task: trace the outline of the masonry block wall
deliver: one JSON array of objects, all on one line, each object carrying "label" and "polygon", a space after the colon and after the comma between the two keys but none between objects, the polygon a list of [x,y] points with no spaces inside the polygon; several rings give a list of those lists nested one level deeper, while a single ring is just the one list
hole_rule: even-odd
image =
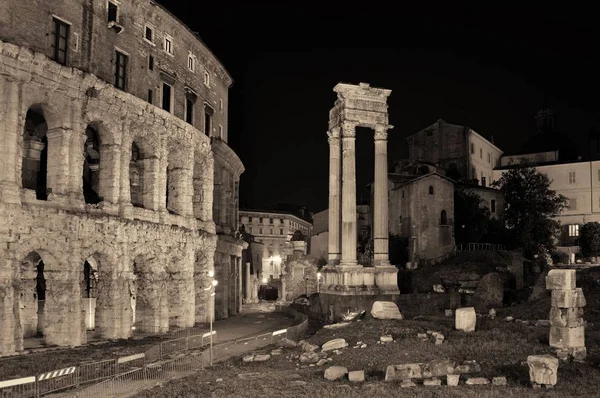
[{"label": "masonry block wall", "polygon": [[[173,327],[187,327],[208,321],[211,311],[208,271],[215,269],[215,257],[223,226],[213,222],[213,197],[215,169],[227,161],[231,175],[230,226],[236,213],[237,185],[243,166],[233,151],[226,145],[227,91],[232,79],[201,41],[178,20],[151,0],[119,2],[116,23],[107,23],[107,1],[84,1],[20,2],[8,0],[0,5],[0,104],[0,220],[0,357],[22,350],[24,337],[42,334],[48,344],[75,346],[85,343],[88,312],[83,303],[95,299],[95,333],[104,338],[128,338],[134,329],[159,334]],[[163,82],[172,87],[171,106],[162,108]],[[232,237],[232,245],[225,250],[241,256],[242,242]],[[170,37],[173,52],[165,51],[163,37]],[[194,71],[186,63],[189,53],[195,56]],[[146,26],[152,26],[152,40],[145,40]],[[152,70],[147,62],[149,53],[155,54]],[[151,98],[148,91],[159,86],[161,90]],[[198,116],[210,108],[210,118]]]}]

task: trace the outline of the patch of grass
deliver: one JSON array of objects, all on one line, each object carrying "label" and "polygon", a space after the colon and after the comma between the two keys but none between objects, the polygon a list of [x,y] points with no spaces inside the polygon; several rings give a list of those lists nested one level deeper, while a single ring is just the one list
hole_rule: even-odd
[{"label": "patch of grass", "polygon": [[[452,318],[431,317],[421,320],[363,320],[338,329],[322,329],[306,340],[319,345],[333,338],[344,337],[349,344],[340,355],[329,354],[333,360],[322,367],[303,365],[291,356],[301,354],[301,349],[284,349],[283,355],[273,357],[267,362],[243,364],[239,357],[200,372],[196,375],[169,382],[138,394],[142,398],[158,397],[246,397],[269,396],[294,397],[396,397],[400,394],[413,397],[529,397],[533,396],[556,397],[590,397],[600,395],[600,373],[597,369],[599,333],[594,331],[587,335],[589,359],[585,364],[560,362],[559,371],[559,382],[554,389],[533,390],[529,385],[528,366],[524,363],[528,355],[554,353],[548,345],[548,327],[538,327],[496,319],[478,318],[477,329],[472,334],[453,330]],[[403,390],[397,383],[383,382],[386,366],[393,364],[423,362],[447,357],[455,361],[476,360],[481,366],[481,372],[472,376],[485,377],[505,376],[509,379],[507,387],[487,386],[430,387],[419,386]],[[332,365],[346,366],[349,370],[365,370],[366,383],[351,383],[347,380],[334,382],[325,380],[323,376],[324,369]],[[425,342],[419,340],[416,335],[429,330],[442,332],[447,340],[441,345],[435,345],[433,340]],[[380,335],[391,334],[396,341],[377,345]],[[261,377],[249,380],[239,379],[238,374],[258,372]],[[352,348],[359,340],[367,344],[367,348]],[[304,385],[295,385],[300,380]]]},{"label": "patch of grass", "polygon": [[111,359],[115,359],[120,356],[124,356],[144,352],[153,346],[169,338],[157,336],[152,336],[139,340],[120,340],[97,345],[92,345],[67,349],[57,350],[0,358],[0,380],[32,376],[49,371],[56,370],[85,363]]}]

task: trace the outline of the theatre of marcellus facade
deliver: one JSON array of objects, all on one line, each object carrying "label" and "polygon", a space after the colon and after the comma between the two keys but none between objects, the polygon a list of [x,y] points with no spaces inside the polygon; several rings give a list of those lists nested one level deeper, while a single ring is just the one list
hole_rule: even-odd
[{"label": "theatre of marcellus facade", "polygon": [[[157,333],[207,322],[212,308],[217,319],[236,314],[241,308],[241,254],[246,245],[237,234],[239,179],[245,168],[228,144],[228,90],[233,82],[224,67],[196,35],[168,11],[151,0],[114,1],[108,0],[63,0],[39,2],[4,0],[0,6],[0,247],[0,357],[22,351],[24,338],[42,335],[47,345],[74,346],[84,344],[89,337],[107,339],[128,338],[135,332]],[[214,306],[210,303],[210,270],[218,281]]]}]

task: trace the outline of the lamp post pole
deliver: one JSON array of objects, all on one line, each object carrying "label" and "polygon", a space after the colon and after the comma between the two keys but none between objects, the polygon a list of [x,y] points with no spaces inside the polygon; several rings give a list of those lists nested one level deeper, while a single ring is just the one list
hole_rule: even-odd
[{"label": "lamp post pole", "polygon": [[208,272],[208,276],[211,278],[209,287],[204,290],[210,290],[209,303],[209,321],[210,327],[209,331],[210,335],[210,366],[214,365],[213,364],[213,329],[214,307],[215,309],[214,303],[215,295],[216,295],[215,291],[218,281],[214,279],[214,271],[212,270]]}]

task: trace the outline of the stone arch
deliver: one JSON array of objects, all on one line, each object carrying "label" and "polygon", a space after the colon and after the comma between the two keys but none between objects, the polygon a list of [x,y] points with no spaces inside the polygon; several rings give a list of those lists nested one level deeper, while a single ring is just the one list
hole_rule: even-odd
[{"label": "stone arch", "polygon": [[93,250],[87,250],[93,254],[84,254],[84,259],[79,272],[80,276],[80,286],[86,331],[94,331],[95,337],[110,338],[114,338],[119,335],[120,324],[118,310],[118,298],[121,297],[121,287],[114,278],[114,262],[112,258],[99,251]]},{"label": "stone arch", "polygon": [[174,140],[167,144],[167,165],[166,172],[165,203],[167,211],[172,214],[176,214],[184,216],[192,215],[193,174],[192,176],[193,158],[193,151],[188,146],[181,142]]},{"label": "stone arch", "polygon": [[46,278],[48,270],[56,270],[57,266],[57,261],[51,254],[44,250],[31,250],[27,255],[23,256],[20,266],[19,271],[20,280],[16,284],[18,287],[16,297],[19,297],[19,310],[18,319],[19,319],[24,338],[37,337],[45,336],[49,320],[45,318],[45,310],[46,296],[50,293],[47,288],[51,280]]},{"label": "stone arch", "polygon": [[26,110],[25,117],[23,124],[22,145],[21,178],[21,186],[25,189],[34,191],[36,199],[41,200],[47,200],[48,196],[47,172],[48,166],[48,140],[47,133],[51,124],[48,119],[56,118],[45,104],[34,104]]},{"label": "stone arch", "polygon": [[135,207],[140,207],[155,210],[157,207],[157,198],[155,194],[159,162],[159,156],[158,147],[152,144],[148,137],[135,136],[128,147],[129,167],[129,188],[131,204]]},{"label": "stone arch", "polygon": [[167,275],[164,267],[159,259],[150,254],[140,254],[134,257],[132,267],[132,277],[128,282],[130,301],[133,317],[132,322],[135,331],[152,334],[168,332],[169,324],[169,313],[167,289]]}]

